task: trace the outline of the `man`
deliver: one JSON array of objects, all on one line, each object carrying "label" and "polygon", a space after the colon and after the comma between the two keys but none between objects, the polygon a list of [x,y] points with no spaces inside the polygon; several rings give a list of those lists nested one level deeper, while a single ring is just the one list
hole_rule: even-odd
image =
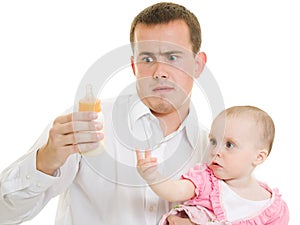
[{"label": "man", "polygon": [[[109,225],[125,224],[138,225],[144,224],[155,225],[163,214],[170,210],[171,204],[160,199],[142,182],[135,169],[135,147],[149,147],[161,162],[161,169],[167,176],[178,176],[203,157],[206,144],[206,133],[199,125],[194,109],[190,105],[190,97],[194,79],[200,75],[206,62],[206,55],[200,51],[201,37],[200,26],[196,17],[182,6],[171,3],[159,3],[145,9],[133,20],[130,35],[133,54],[131,61],[133,72],[137,79],[137,94],[121,96],[112,102],[103,102],[103,111],[105,119],[105,152],[97,157],[88,157],[83,154],[97,147],[104,134],[99,132],[102,128],[102,124],[96,121],[97,115],[92,112],[76,112],[56,118],[51,128],[45,132],[28,154],[24,156],[2,173],[0,179],[0,224],[18,224],[35,216],[52,197],[61,195],[57,212],[56,225],[104,224]],[[169,224],[192,224],[187,218],[169,217]]]}]

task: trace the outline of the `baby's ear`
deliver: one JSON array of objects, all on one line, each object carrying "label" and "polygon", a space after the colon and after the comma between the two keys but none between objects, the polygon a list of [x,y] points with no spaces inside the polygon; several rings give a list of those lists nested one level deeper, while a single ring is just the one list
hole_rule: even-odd
[{"label": "baby's ear", "polygon": [[256,166],[264,162],[265,160],[268,156],[269,151],[266,149],[265,148],[257,150],[256,158],[255,159],[253,163],[255,167]]}]

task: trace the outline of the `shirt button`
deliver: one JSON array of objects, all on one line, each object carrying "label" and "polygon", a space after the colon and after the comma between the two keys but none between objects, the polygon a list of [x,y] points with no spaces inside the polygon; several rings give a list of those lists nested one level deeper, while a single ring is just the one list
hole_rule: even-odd
[{"label": "shirt button", "polygon": [[42,186],[40,182],[39,182],[35,185],[40,188]]},{"label": "shirt button", "polygon": [[153,205],[149,207],[149,211],[152,212],[154,211],[155,207],[154,205]]},{"label": "shirt button", "polygon": [[31,177],[30,175],[26,175],[26,179],[28,180],[32,178]]}]

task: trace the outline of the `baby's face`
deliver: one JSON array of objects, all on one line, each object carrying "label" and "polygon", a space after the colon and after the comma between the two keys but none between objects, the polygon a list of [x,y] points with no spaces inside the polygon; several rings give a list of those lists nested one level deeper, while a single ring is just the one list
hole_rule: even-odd
[{"label": "baby's face", "polygon": [[254,168],[254,162],[256,159],[259,148],[260,133],[256,124],[253,120],[245,115],[225,118],[221,115],[214,120],[209,137],[210,141],[210,152],[211,162],[210,167],[218,178],[225,180],[228,179],[234,179],[249,176]]}]

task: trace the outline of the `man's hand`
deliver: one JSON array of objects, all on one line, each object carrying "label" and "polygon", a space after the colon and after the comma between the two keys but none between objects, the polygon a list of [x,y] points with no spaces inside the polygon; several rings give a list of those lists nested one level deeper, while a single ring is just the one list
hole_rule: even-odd
[{"label": "man's hand", "polygon": [[172,215],[171,215],[166,219],[168,220],[168,224],[171,225],[196,225],[196,224],[192,222],[187,218],[182,218],[178,216]]},{"label": "man's hand", "polygon": [[137,162],[137,169],[140,175],[146,180],[148,184],[150,184],[156,180],[159,176],[158,172],[157,171],[157,158],[155,157],[151,157],[151,152],[150,150],[146,150],[144,154],[139,151],[141,150],[136,150]]},{"label": "man's hand", "polygon": [[99,141],[103,139],[103,134],[98,131],[102,129],[102,125],[100,122],[94,121],[97,117],[97,113],[89,112],[77,112],[57,117],[53,123],[52,127],[49,132],[49,137],[47,143],[37,151],[37,159],[36,163],[37,169],[47,174],[52,175],[59,168],[64,164],[66,160],[70,155],[75,153],[84,152],[95,149],[99,145]]}]

